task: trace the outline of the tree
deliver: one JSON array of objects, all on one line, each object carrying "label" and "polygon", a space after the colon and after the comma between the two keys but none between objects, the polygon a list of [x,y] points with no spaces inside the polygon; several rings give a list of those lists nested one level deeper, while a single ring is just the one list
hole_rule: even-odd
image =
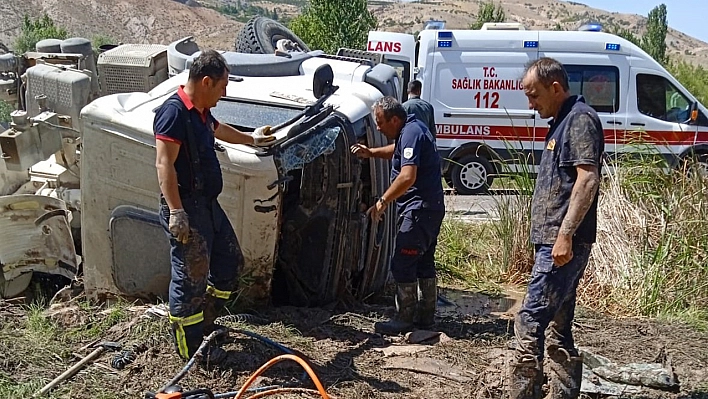
[{"label": "tree", "polygon": [[669,72],[690,92],[703,104],[708,104],[708,80],[704,77],[708,75],[708,70],[700,66],[693,65],[684,61],[672,60],[666,67]]},{"label": "tree", "polygon": [[642,38],[641,43],[641,47],[658,62],[662,64],[668,64],[668,58],[666,52],[666,39],[668,26],[667,23],[667,11],[665,3],[660,5],[649,11],[647,25],[647,32]]},{"label": "tree", "polygon": [[36,43],[42,40],[52,38],[62,40],[68,38],[68,32],[63,28],[56,26],[51,18],[46,13],[43,16],[35,20],[31,19],[28,15],[24,15],[21,27],[21,32],[15,44],[15,52],[22,53],[29,51],[34,51]]},{"label": "tree", "polygon": [[476,30],[480,29],[484,23],[491,22],[504,22],[506,18],[505,12],[501,4],[495,5],[494,0],[487,2],[481,2],[477,16],[476,22],[471,25],[470,28]]},{"label": "tree", "polygon": [[366,44],[369,31],[376,29],[378,23],[376,17],[367,9],[367,0],[349,0],[344,7],[341,0],[310,0],[303,13],[291,21],[289,28],[312,49],[319,49],[329,53],[334,53],[341,47],[364,49]]},{"label": "tree", "polygon": [[614,34],[623,38],[640,47],[641,47],[641,40],[633,32],[626,28],[619,27],[615,25],[610,31],[610,33]]}]

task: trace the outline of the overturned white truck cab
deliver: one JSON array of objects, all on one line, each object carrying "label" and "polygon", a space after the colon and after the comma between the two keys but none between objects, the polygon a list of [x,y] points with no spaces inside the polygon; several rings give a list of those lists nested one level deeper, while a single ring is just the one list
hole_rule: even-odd
[{"label": "overturned white truck cab", "polygon": [[[388,141],[377,131],[369,107],[383,95],[398,95],[402,90],[395,70],[388,65],[312,52],[293,52],[283,56],[224,52],[232,73],[226,95],[212,111],[218,120],[248,132],[261,125],[286,125],[275,133],[277,140],[268,148],[218,142],[217,151],[223,172],[224,188],[219,200],[236,231],[246,261],[240,280],[240,298],[258,303],[290,304],[304,306],[360,299],[380,290],[386,281],[395,220],[391,213],[378,223],[366,217],[365,211],[383,193],[389,182],[389,162],[358,159],[348,150],[356,141],[379,147]],[[80,231],[79,250],[85,290],[92,297],[119,295],[142,298],[166,297],[170,274],[168,240],[159,223],[157,213],[159,194],[155,164],[155,140],[152,127],[156,109],[187,80],[189,64],[198,51],[190,38],[169,45],[171,77],[147,92],[116,93],[99,97],[82,108],[78,124],[78,167],[71,170],[80,197],[76,209],[74,236]],[[323,88],[322,82],[314,78],[318,69],[333,72]],[[51,208],[64,209],[67,198],[50,198],[59,201]],[[62,261],[69,265],[67,275],[79,268],[79,264]],[[55,154],[48,163],[57,162]],[[52,147],[47,154],[59,151]]]}]

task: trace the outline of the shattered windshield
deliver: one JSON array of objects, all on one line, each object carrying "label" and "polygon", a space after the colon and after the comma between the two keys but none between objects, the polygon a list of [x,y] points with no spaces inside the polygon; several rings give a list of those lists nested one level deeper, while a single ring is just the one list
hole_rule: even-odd
[{"label": "shattered windshield", "polygon": [[300,135],[298,139],[288,145],[283,146],[277,158],[284,174],[295,169],[300,169],[321,155],[326,155],[330,154],[334,151],[337,138],[342,130],[342,127],[331,120],[326,126],[319,126]]},{"label": "shattered windshield", "polygon": [[266,125],[274,126],[286,121],[297,115],[302,110],[294,108],[286,108],[279,106],[239,102],[231,100],[222,99],[211,111],[213,115],[219,122],[237,126],[254,128]]}]

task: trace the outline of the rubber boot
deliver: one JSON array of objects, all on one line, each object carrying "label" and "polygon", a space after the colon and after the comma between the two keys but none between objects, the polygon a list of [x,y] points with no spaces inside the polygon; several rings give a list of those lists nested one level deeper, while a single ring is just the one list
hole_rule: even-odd
[{"label": "rubber boot", "polygon": [[418,300],[417,319],[415,324],[417,328],[424,329],[432,329],[435,324],[435,315],[437,299],[437,282],[436,278],[418,279],[419,291]]},{"label": "rubber boot", "polygon": [[212,340],[212,345],[223,345],[228,337],[228,329],[221,325],[215,323],[215,321],[224,307],[225,303],[224,299],[219,299],[206,293],[203,305],[204,322],[203,335],[207,336],[216,330],[221,330],[220,334]]},{"label": "rubber boot", "polygon": [[[198,323],[186,326],[175,322],[171,323],[176,352],[186,360],[191,359],[197,351],[203,341],[204,321]],[[203,351],[200,359],[202,363],[216,364],[220,363],[226,359],[226,352],[222,349],[212,344],[213,345],[207,345]]]},{"label": "rubber boot", "polygon": [[375,332],[384,335],[396,335],[411,331],[415,325],[413,324],[416,311],[418,292],[418,282],[412,283],[397,284],[397,289],[395,297],[396,305],[396,314],[393,319],[386,322],[377,322],[374,326]]},{"label": "rubber boot", "polygon": [[524,355],[520,357],[516,355],[512,355],[506,370],[507,374],[505,379],[508,397],[510,399],[540,399],[542,394],[541,389],[543,381],[543,372],[535,356],[531,355]]},{"label": "rubber boot", "polygon": [[551,399],[574,399],[579,397],[582,380],[583,358],[574,349],[570,351],[563,348],[548,348],[545,365],[548,382],[549,391],[546,398]]}]

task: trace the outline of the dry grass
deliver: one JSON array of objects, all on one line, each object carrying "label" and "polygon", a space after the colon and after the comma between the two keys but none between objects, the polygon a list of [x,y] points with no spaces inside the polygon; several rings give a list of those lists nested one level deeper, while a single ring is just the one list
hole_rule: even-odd
[{"label": "dry grass", "polygon": [[[598,239],[593,248],[591,260],[578,292],[579,302],[589,308],[618,316],[645,316],[684,320],[702,328],[708,328],[708,221],[708,180],[683,170],[670,169],[654,160],[644,159],[638,162],[623,164],[621,168],[607,175],[601,186],[598,214]],[[499,219],[489,224],[492,239],[498,250],[487,252],[495,260],[482,264],[487,270],[475,270],[475,276],[483,278],[493,276],[496,283],[519,283],[528,278],[533,262],[533,248],[529,243],[531,194],[533,187],[533,180],[523,175],[512,181],[520,195],[498,197],[497,202]],[[469,266],[478,269],[480,265]]]},{"label": "dry grass", "polygon": [[673,315],[689,315],[692,320],[705,318],[708,304],[708,265],[705,260],[708,253],[708,188],[707,180],[698,176],[690,176],[679,169],[666,174],[645,166],[629,167],[609,176],[603,187],[599,205],[598,238],[580,297],[584,303],[615,314],[652,316]]}]

